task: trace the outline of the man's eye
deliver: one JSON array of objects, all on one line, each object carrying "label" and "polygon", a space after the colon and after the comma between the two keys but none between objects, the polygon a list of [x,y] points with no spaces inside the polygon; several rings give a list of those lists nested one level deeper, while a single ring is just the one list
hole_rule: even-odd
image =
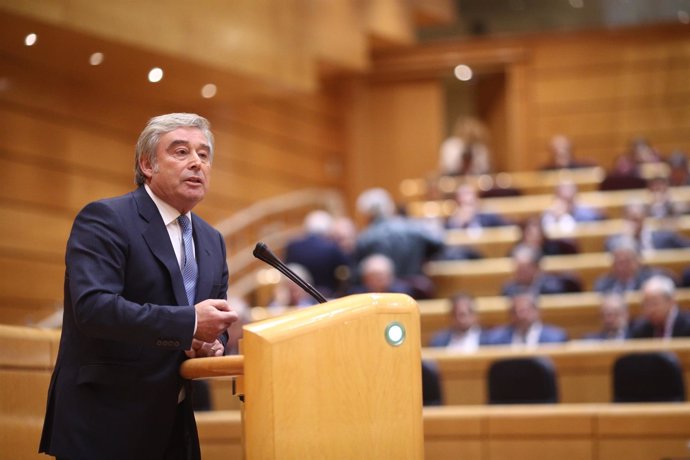
[{"label": "man's eye", "polygon": [[210,157],[209,153],[207,152],[198,152],[197,154],[202,161],[209,161]]}]

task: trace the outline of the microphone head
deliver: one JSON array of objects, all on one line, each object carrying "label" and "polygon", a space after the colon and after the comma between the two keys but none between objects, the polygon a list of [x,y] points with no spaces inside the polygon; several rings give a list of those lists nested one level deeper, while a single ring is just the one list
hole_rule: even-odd
[{"label": "microphone head", "polygon": [[253,251],[253,255],[257,258],[271,264],[279,260],[277,258],[264,242],[258,242],[255,247]]}]

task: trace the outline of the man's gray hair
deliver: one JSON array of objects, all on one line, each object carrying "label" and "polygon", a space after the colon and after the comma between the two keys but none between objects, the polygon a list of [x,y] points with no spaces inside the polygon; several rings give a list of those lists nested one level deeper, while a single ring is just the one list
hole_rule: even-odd
[{"label": "man's gray hair", "polygon": [[154,117],[149,120],[146,126],[140,135],[136,145],[135,154],[135,183],[140,186],[146,182],[146,177],[140,167],[140,160],[147,159],[153,167],[156,165],[156,149],[161,136],[178,128],[182,128],[186,127],[197,128],[204,134],[208,142],[210,149],[209,153],[211,162],[213,160],[214,144],[214,138],[210,128],[210,124],[207,119],[196,114],[188,113],[172,113]]},{"label": "man's gray hair", "polygon": [[395,214],[395,205],[389,193],[384,188],[371,188],[361,193],[357,200],[356,206],[359,212],[367,216],[374,218],[378,218],[382,217],[386,218]]},{"label": "man's gray hair", "polygon": [[659,274],[650,277],[643,283],[642,288],[643,292],[655,293],[659,293],[669,298],[673,299],[675,295],[675,284],[673,280],[669,277],[664,275]]}]

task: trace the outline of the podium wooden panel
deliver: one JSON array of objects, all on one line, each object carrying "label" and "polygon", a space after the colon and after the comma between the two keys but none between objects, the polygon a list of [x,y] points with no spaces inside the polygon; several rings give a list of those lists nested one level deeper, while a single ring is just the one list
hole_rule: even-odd
[{"label": "podium wooden panel", "polygon": [[[238,384],[243,395],[243,431],[245,459],[281,459],[304,458],[335,459],[384,458],[421,459],[424,455],[423,436],[419,312],[416,302],[405,294],[363,294],[343,298],[244,326],[242,345],[243,356],[187,360],[180,371],[187,377],[221,376],[223,366],[228,365],[228,374],[243,374]],[[404,332],[401,343],[388,340],[388,331],[398,327]]]}]

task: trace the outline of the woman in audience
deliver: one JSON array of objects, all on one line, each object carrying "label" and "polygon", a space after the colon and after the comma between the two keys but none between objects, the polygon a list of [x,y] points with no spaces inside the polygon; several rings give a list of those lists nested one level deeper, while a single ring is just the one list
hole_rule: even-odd
[{"label": "woman in audience", "polygon": [[456,121],[453,134],[440,145],[440,171],[442,175],[473,175],[488,174],[490,170],[490,151],[488,145],[488,130],[478,119],[471,117],[461,117]]}]

